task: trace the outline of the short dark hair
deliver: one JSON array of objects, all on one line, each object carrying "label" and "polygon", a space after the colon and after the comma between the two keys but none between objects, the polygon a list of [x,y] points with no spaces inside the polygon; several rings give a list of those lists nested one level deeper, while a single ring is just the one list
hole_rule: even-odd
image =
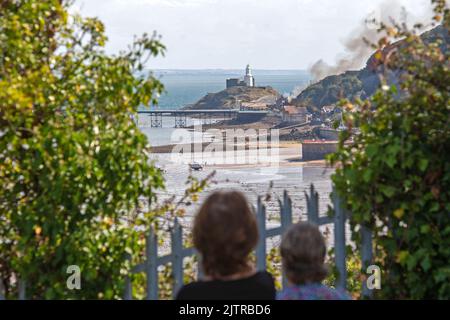
[{"label": "short dark hair", "polygon": [[326,248],[325,239],[317,226],[307,222],[301,222],[290,227],[288,231],[283,236],[281,244],[281,254],[284,272],[291,283],[298,285],[308,283],[321,282],[326,278],[328,271],[325,264]]},{"label": "short dark hair", "polygon": [[249,255],[256,246],[258,239],[258,230],[255,216],[246,198],[242,193],[235,191],[216,191],[209,196],[201,207],[195,218],[193,230],[193,240],[195,248],[201,253],[202,259],[202,263],[205,274],[214,277],[228,276],[239,272],[246,271],[249,267]]}]

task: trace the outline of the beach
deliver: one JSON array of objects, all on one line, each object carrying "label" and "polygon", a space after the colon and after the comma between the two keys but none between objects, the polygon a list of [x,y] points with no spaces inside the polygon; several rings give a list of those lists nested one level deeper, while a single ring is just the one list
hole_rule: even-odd
[{"label": "beach", "polygon": [[[319,193],[319,204],[321,212],[325,212],[330,201],[331,184],[330,175],[334,172],[333,168],[328,167],[324,160],[303,162],[301,158],[301,143],[289,142],[280,142],[278,148],[273,147],[272,153],[277,154],[276,160],[270,156],[259,163],[238,162],[232,163],[210,163],[211,158],[204,159],[203,154],[192,152],[179,156],[169,152],[174,146],[163,146],[159,147],[159,153],[155,152],[151,154],[151,158],[164,172],[166,183],[166,190],[161,196],[169,196],[173,194],[183,194],[185,186],[182,182],[186,181],[190,173],[189,163],[193,161],[203,164],[203,170],[191,172],[195,177],[202,179],[215,172],[213,183],[207,190],[200,195],[199,204],[214,189],[236,189],[244,192],[251,202],[256,205],[258,196],[270,195],[270,199],[266,203],[268,215],[275,215],[278,210],[278,199],[282,197],[284,190],[288,191],[293,203],[294,215],[298,218],[305,217],[306,211],[305,191],[309,191],[311,183]],[[188,210],[188,216],[192,214],[197,207],[195,206]]]}]

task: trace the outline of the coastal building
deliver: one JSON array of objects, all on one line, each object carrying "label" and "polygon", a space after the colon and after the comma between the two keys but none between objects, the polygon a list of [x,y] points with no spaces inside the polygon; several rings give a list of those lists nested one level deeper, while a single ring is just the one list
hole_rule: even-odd
[{"label": "coastal building", "polygon": [[330,114],[334,111],[336,107],[333,105],[327,105],[329,106],[324,106],[321,108],[321,112],[324,114]]},{"label": "coastal building", "polygon": [[227,89],[232,87],[245,86],[245,82],[238,78],[231,78],[226,80],[226,87]]},{"label": "coastal building", "polygon": [[299,107],[288,105],[287,105],[283,107],[282,112],[282,121],[288,123],[303,123],[308,122],[309,118],[309,115],[306,107]]},{"label": "coastal building", "polygon": [[241,103],[240,110],[265,110],[268,108],[268,104],[263,102],[244,102],[246,103]]},{"label": "coastal building", "polygon": [[336,152],[338,145],[338,141],[328,141],[306,140],[302,142],[302,161],[323,160],[328,155],[332,153]]},{"label": "coastal building", "polygon": [[319,127],[318,130],[318,134],[320,138],[327,140],[337,141],[339,137],[339,132],[341,131],[328,127]]},{"label": "coastal building", "polygon": [[252,74],[251,70],[250,65],[247,65],[245,74],[244,79],[236,78],[230,78],[226,80],[226,87],[227,89],[233,87],[241,86],[248,87],[255,87],[255,80]]}]

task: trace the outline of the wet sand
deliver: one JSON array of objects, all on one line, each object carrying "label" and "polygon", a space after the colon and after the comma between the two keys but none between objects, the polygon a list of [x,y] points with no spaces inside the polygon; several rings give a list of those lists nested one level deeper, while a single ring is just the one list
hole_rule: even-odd
[{"label": "wet sand", "polygon": [[[183,159],[176,158],[172,153],[154,153],[150,156],[165,172],[166,183],[167,187],[163,195],[184,194],[185,182],[190,172],[189,163],[194,161],[205,164],[202,171],[191,172],[194,176],[200,179],[205,178],[215,170],[214,184],[201,194],[199,202],[213,190],[218,189],[236,189],[244,192],[252,203],[256,204],[258,196],[264,196],[269,192],[273,198],[266,203],[269,215],[276,214],[278,207],[278,198],[282,197],[284,190],[287,190],[293,201],[294,215],[304,217],[306,205],[304,192],[309,190],[311,183],[315,185],[320,197],[319,203],[322,213],[326,211],[327,206],[330,202],[329,197],[331,190],[331,183],[330,176],[335,170],[327,166],[324,160],[305,162],[301,160],[301,149],[299,143],[283,142],[279,144],[277,161],[273,162],[252,163],[238,162],[230,164],[222,163],[211,163],[210,159],[202,159],[200,154],[192,153],[184,155]],[[196,208],[188,208],[188,215],[192,215]]]}]

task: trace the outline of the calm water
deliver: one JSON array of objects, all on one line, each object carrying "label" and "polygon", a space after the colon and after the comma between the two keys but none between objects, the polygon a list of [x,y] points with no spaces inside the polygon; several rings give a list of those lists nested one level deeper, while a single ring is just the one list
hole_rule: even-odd
[{"label": "calm water", "polygon": [[[159,100],[159,108],[164,109],[177,109],[190,104],[194,103],[207,94],[221,91],[226,87],[225,83],[227,78],[243,77],[245,70],[157,70],[153,73],[165,86],[166,93],[161,96]],[[254,70],[253,73],[257,86],[270,86],[277,90],[281,94],[288,95],[309,83],[310,79],[310,75],[307,71],[297,70]]]}]

